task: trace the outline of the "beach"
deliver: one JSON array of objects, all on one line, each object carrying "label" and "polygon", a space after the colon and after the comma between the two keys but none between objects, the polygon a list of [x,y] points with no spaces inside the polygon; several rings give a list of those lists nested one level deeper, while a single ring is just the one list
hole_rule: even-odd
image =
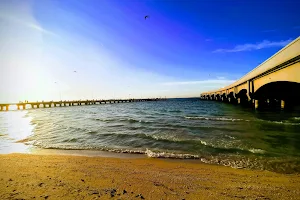
[{"label": "beach", "polygon": [[300,174],[280,174],[272,172],[242,169],[235,169],[223,166],[203,164],[199,162],[167,159],[143,158],[123,158],[101,157],[92,157],[73,155],[56,155],[20,154],[4,154],[0,156],[0,199],[299,199],[300,191]]}]

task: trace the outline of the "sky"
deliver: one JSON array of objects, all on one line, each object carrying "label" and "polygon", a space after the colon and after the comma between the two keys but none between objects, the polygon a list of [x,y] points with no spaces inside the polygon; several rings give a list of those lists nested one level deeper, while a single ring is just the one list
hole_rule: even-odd
[{"label": "sky", "polygon": [[[53,100],[125,98],[178,97],[199,97],[201,92],[221,88],[237,80],[274,54],[300,35],[300,14],[299,10],[300,2],[293,0],[221,0],[67,0],[0,0],[0,102],[7,102]],[[145,20],[144,15],[150,16]]]}]

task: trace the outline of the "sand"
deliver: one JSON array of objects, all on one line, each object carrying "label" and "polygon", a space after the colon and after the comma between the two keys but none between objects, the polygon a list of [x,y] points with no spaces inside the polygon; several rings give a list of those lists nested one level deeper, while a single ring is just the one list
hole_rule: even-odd
[{"label": "sand", "polygon": [[41,155],[19,154],[0,155],[0,199],[104,199],[152,199],[156,200],[163,199],[278,199],[300,199],[300,175],[295,174],[291,175],[274,173],[265,171],[255,171],[240,169],[233,169],[228,167],[189,162],[163,160],[150,158],[137,158],[133,159],[96,157],[73,156],[67,155]]}]

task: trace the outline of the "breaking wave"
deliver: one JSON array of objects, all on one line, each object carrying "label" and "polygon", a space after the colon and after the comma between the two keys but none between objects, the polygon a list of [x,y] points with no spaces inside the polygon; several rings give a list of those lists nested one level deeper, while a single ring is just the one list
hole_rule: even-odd
[{"label": "breaking wave", "polygon": [[190,116],[186,116],[183,118],[187,119],[196,120],[203,120],[218,121],[234,121],[232,122],[239,121],[249,121],[251,120],[239,119],[230,118],[220,117],[212,118],[212,117],[196,116],[194,117]]}]

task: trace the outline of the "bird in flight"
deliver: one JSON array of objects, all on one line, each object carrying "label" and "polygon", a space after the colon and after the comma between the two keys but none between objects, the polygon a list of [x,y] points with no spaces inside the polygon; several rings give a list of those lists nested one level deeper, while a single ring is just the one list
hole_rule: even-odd
[{"label": "bird in flight", "polygon": [[77,71],[74,71],[75,74]]},{"label": "bird in flight", "polygon": [[150,17],[148,16],[150,15],[147,15],[143,18],[145,18],[145,20]]}]

